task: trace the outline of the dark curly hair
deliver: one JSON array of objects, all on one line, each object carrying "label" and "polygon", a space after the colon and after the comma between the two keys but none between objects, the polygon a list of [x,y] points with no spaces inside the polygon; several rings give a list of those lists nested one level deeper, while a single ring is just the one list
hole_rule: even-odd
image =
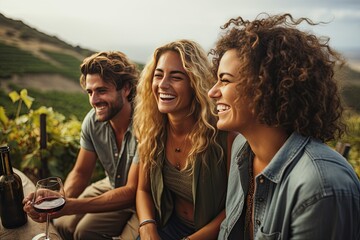
[{"label": "dark curly hair", "polygon": [[123,89],[124,85],[128,84],[131,90],[128,99],[129,103],[133,101],[136,91],[136,86],[139,76],[139,72],[136,64],[130,61],[124,53],[117,51],[111,51],[107,52],[102,52],[96,53],[84,59],[84,60],[80,67],[81,73],[80,80],[80,84],[85,90],[86,80],[86,74],[99,74],[104,81],[115,85],[117,90]]},{"label": "dark curly hair", "polygon": [[213,74],[217,71],[220,61],[225,52],[231,49],[235,49],[241,64],[239,71],[241,78],[238,85],[240,96],[250,100],[251,104],[250,108],[255,114],[260,123],[275,127],[280,127],[286,130],[289,134],[294,131],[306,136],[310,136],[325,141],[329,141],[341,136],[344,132],[346,127],[341,118],[343,110],[337,84],[334,78],[334,68],[337,63],[344,64],[343,58],[328,45],[329,38],[318,38],[313,34],[295,29],[299,24],[305,22],[311,25],[318,25],[307,18],[295,19],[289,14],[271,16],[267,14],[261,14],[253,21],[247,21],[240,17],[228,21],[222,28],[225,32],[221,35],[214,48],[210,52],[213,57]]}]

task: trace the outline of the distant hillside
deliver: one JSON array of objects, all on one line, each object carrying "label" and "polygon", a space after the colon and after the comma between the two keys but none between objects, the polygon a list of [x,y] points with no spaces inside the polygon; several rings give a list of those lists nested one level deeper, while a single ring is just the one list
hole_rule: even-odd
[{"label": "distant hillside", "polygon": [[[18,47],[31,52],[36,53],[38,49],[47,50],[52,50],[55,52],[62,52],[65,50],[66,54],[72,55],[82,60],[82,56],[87,56],[93,53],[93,51],[88,49],[81,48],[80,46],[73,46],[59,39],[55,36],[50,36],[43,33],[25,24],[19,20],[14,20],[6,17],[0,13],[0,39],[6,43],[6,44],[18,46]],[[42,46],[38,46],[39,42]]]},{"label": "distant hillside", "polygon": [[[80,75],[79,66],[84,58],[95,52],[78,46],[73,46],[61,40],[55,36],[50,36],[39,31],[25,24],[21,21],[8,18],[0,13],[0,86],[4,89],[8,89],[10,84],[16,82],[17,85],[27,87],[34,85],[40,89],[47,90],[63,90],[63,85],[60,81],[70,81],[75,82],[78,86],[78,80]],[[41,73],[40,79],[33,76]],[[138,64],[141,70],[143,64]],[[33,80],[29,84],[29,79]],[[42,82],[42,78],[47,80]],[[54,79],[49,76],[53,75]]]},{"label": "distant hillside", "polygon": [[[7,95],[9,91],[14,90],[18,91],[24,88],[29,89],[29,95],[35,98],[33,109],[42,106],[52,107],[63,114],[68,117],[74,115],[81,120],[90,107],[86,95],[79,85],[79,81],[80,71],[79,67],[83,59],[94,52],[91,50],[82,48],[79,46],[72,46],[54,36],[49,36],[25,24],[21,21],[9,19],[0,13],[0,105],[5,106],[8,114],[12,115],[15,110],[16,106],[12,103]],[[23,108],[23,113],[27,110]]]},{"label": "distant hillside", "polygon": [[[29,90],[30,95],[36,98],[34,107],[45,105],[46,106],[53,107],[67,116],[75,113],[80,120],[89,108],[86,94],[79,95],[79,92],[83,92],[79,85],[78,79],[80,74],[79,67],[82,60],[94,52],[91,50],[82,48],[79,46],[73,46],[61,40],[55,36],[50,36],[39,31],[23,23],[22,21],[10,19],[0,13],[0,105],[7,105],[10,113],[13,107],[7,95],[10,90],[18,90],[25,88]],[[350,67],[346,66],[335,74],[341,79],[341,89],[346,105],[360,113],[360,73],[357,62],[352,60],[358,60],[353,56],[360,56],[359,52],[351,50],[348,54]],[[141,70],[143,66],[139,64]]]},{"label": "distant hillside", "polygon": [[337,71],[335,76],[340,80],[340,87],[342,96],[347,107],[357,112],[358,113],[360,113],[360,72],[356,70],[347,66],[345,66],[339,71],[340,70]]},{"label": "distant hillside", "polygon": [[93,51],[76,46],[72,46],[54,36],[49,36],[25,24],[21,21],[9,19],[0,13],[0,78],[11,78],[15,75],[34,74],[46,73],[47,74],[59,74],[73,81],[77,81],[80,73],[79,66],[84,57],[89,56]]}]

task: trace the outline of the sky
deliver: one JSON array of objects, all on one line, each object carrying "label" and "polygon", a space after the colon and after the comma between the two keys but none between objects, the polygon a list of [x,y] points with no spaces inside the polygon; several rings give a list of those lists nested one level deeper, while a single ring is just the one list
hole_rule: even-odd
[{"label": "sky", "polygon": [[309,28],[304,25],[304,30],[309,30],[319,36],[330,37],[330,45],[349,56],[355,53],[354,48],[360,54],[360,0],[222,0],[95,0],[0,0],[0,12],[9,18],[20,20],[32,27],[49,35],[54,36],[74,46],[80,46],[94,51],[117,50],[121,51],[128,55],[132,60],[144,63],[149,60],[155,48],[171,41],[184,38],[196,41],[207,51],[213,47],[221,32],[220,27],[231,18],[240,16],[251,21],[261,12],[272,14],[291,13],[295,18],[306,17],[317,22],[321,21],[329,23]]}]

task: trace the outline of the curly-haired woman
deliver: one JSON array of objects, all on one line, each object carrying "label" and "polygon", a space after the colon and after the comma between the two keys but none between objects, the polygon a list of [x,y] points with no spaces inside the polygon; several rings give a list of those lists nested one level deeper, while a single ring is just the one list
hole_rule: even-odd
[{"label": "curly-haired woman", "polygon": [[156,49],[151,60],[145,67],[140,78],[135,99],[134,128],[139,141],[138,148],[140,163],[139,181],[136,200],[136,205],[140,223],[139,230],[141,240],[150,239],[203,239],[216,239],[219,231],[220,224],[225,217],[224,213],[227,181],[227,169],[230,157],[230,149],[235,135],[224,132],[220,132],[216,129],[215,104],[208,98],[207,93],[215,81],[212,75],[210,65],[205,52],[197,43],[187,40],[179,40],[165,45]]},{"label": "curly-haired woman", "polygon": [[360,182],[353,169],[343,157],[324,143],[341,135],[346,128],[341,119],[342,108],[337,84],[334,78],[334,67],[337,62],[342,62],[340,55],[330,48],[327,41],[307,32],[297,29],[298,25],[305,22],[314,25],[312,21],[305,18],[295,19],[289,14],[275,16],[263,15],[252,21],[247,21],[241,18],[232,19],[224,25],[225,31],[212,51],[214,67],[218,80],[209,92],[209,96],[216,100],[219,119],[217,126],[221,130],[236,131],[242,133],[233,141],[238,150],[232,152],[226,208],[226,217],[221,226],[219,239],[360,239]]}]

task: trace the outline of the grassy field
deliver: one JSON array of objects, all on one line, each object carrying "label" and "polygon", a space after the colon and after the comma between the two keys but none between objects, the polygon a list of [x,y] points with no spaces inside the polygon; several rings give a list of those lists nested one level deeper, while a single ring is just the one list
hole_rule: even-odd
[{"label": "grassy field", "polygon": [[55,73],[60,72],[58,68],[36,57],[30,53],[17,48],[12,46],[5,45],[0,42],[0,78],[4,78],[11,77],[14,73],[18,74],[29,73]]},{"label": "grassy field", "polygon": [[[15,47],[6,45],[0,42],[0,81],[4,78],[8,78],[14,74],[21,74],[30,73],[34,74],[39,73],[55,73],[60,74],[67,78],[72,80],[77,83],[79,78],[80,72],[79,68],[81,61],[67,54],[45,51],[41,52],[53,61],[45,61],[40,59],[28,52]],[[81,121],[90,107],[87,95],[79,93],[70,93],[62,91],[49,91],[45,92],[38,89],[34,89],[28,88],[28,94],[35,99],[32,109],[36,109],[41,106],[53,107],[54,111],[60,112],[67,117],[74,116]],[[12,116],[16,113],[16,105],[12,104],[7,92],[0,90],[0,105],[6,106],[7,115]],[[11,90],[20,91],[22,87],[11,84],[10,85]],[[26,113],[27,109],[23,108],[21,113]],[[50,62],[57,62],[56,66]]]},{"label": "grassy field", "polygon": [[66,54],[59,53],[47,51],[40,51],[45,55],[52,61],[44,61],[39,58],[28,52],[15,47],[6,45],[0,42],[0,78],[9,78],[14,74],[35,73],[57,73],[69,78],[77,82],[80,74],[79,68],[81,61],[70,55]]},{"label": "grassy field", "polygon": [[[62,113],[67,119],[74,115],[80,122],[84,118],[86,114],[90,109],[91,107],[88,100],[88,96],[84,93],[85,94],[75,93],[70,93],[55,91],[44,92],[33,89],[28,89],[28,95],[36,99],[35,100],[31,108],[34,109],[38,109],[40,106],[51,107],[57,112]],[[0,99],[1,105],[6,107],[7,115],[12,118],[16,112],[17,104],[13,104],[7,93],[0,89]],[[28,111],[25,105],[21,110],[21,114],[27,113]],[[16,86],[12,86],[14,90],[18,92],[22,89]]]},{"label": "grassy field", "polygon": [[47,51],[41,51],[47,56],[61,64],[61,66],[59,69],[59,73],[77,82],[79,78],[80,74],[80,67],[81,61],[71,56],[66,54],[58,53]]}]

